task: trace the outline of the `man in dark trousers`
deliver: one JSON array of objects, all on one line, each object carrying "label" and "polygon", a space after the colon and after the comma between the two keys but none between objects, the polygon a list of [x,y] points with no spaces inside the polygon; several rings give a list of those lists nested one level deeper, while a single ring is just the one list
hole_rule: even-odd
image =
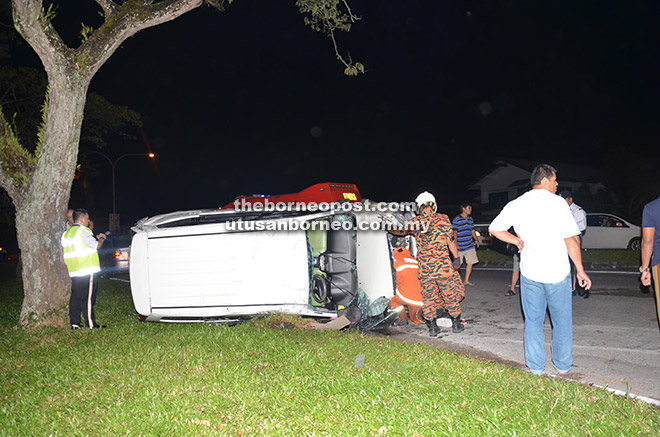
[{"label": "man in dark trousers", "polygon": [[64,252],[64,257],[72,283],[72,290],[69,305],[69,312],[71,329],[78,329],[82,326],[81,317],[81,312],[86,320],[86,326],[90,328],[97,328],[93,306],[96,300],[94,283],[96,273],[100,272],[100,264],[97,250],[101,247],[106,238],[104,234],[99,234],[98,241],[88,227],[89,222],[89,215],[86,210],[78,209],[73,212],[73,224],[63,235],[61,241]]}]

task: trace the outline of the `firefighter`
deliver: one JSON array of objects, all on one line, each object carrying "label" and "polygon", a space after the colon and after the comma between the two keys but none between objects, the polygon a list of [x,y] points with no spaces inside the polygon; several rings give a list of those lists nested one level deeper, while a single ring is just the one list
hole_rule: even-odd
[{"label": "firefighter", "polygon": [[404,321],[407,318],[417,324],[424,323],[422,315],[423,302],[421,292],[421,285],[418,276],[418,263],[407,248],[403,247],[398,247],[393,250],[394,262],[394,267],[396,271],[396,291],[395,295],[391,300],[392,307],[404,306],[407,311],[401,313],[400,321]]},{"label": "firefighter", "polygon": [[69,306],[71,329],[78,329],[82,326],[81,321],[81,311],[89,328],[97,328],[93,307],[96,297],[94,282],[96,273],[100,272],[100,264],[97,250],[101,247],[106,237],[102,233],[98,235],[98,241],[88,227],[89,221],[89,215],[86,210],[78,209],[73,212],[73,219],[74,223],[63,235],[61,241],[63,248],[65,261],[72,283],[72,288]]},{"label": "firefighter", "polygon": [[419,277],[422,289],[423,315],[431,337],[435,337],[440,333],[436,321],[438,316],[445,308],[452,321],[452,332],[459,333],[464,330],[464,326],[461,322],[461,310],[460,303],[465,295],[464,287],[459,275],[453,264],[449,254],[449,249],[456,260],[458,253],[456,242],[452,240],[452,226],[447,215],[437,213],[437,204],[434,196],[428,192],[422,192],[415,200],[419,210],[419,214],[407,222],[401,230],[390,231],[397,235],[413,235],[416,240],[418,249]]}]

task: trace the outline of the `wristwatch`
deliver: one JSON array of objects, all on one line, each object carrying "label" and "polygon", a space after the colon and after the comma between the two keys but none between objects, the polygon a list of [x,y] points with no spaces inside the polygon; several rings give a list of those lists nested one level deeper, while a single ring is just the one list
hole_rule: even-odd
[{"label": "wristwatch", "polygon": [[645,268],[640,266],[639,271],[641,273],[649,272],[650,271],[649,267],[647,267]]}]

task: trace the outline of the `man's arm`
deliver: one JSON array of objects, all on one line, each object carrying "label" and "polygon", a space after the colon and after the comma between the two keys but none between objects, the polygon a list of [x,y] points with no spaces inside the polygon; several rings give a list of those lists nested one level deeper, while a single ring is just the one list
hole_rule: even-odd
[{"label": "man's arm", "polygon": [[[641,267],[645,269],[650,267],[651,258],[653,251],[653,246],[655,235],[655,227],[642,227],[642,237],[641,260]],[[651,275],[650,271],[642,273],[640,278],[643,285],[648,286],[651,284]]]},{"label": "man's arm", "polygon": [[575,266],[577,279],[580,286],[587,290],[591,288],[592,283],[591,280],[584,270],[582,262],[579,238],[575,235],[564,239],[567,247],[568,253]]},{"label": "man's arm", "polygon": [[522,251],[524,247],[524,243],[522,239],[508,231],[499,231],[489,230],[491,235],[506,243],[512,244],[517,246],[519,252],[523,252]]},{"label": "man's arm", "polygon": [[477,233],[477,232],[473,227],[472,232],[472,236],[476,246],[478,249],[480,246],[479,239]]},{"label": "man's arm", "polygon": [[457,258],[458,256],[458,247],[456,241],[452,239],[449,239],[448,244],[447,244],[450,251],[454,258]]},{"label": "man's arm", "polygon": [[106,239],[106,235],[104,233],[100,233],[97,237],[98,241],[96,249],[100,249]]},{"label": "man's arm", "polygon": [[105,239],[105,234],[99,234],[99,239],[97,239],[89,228],[86,228],[83,232],[81,237],[85,245],[90,248],[98,250],[102,246]]}]

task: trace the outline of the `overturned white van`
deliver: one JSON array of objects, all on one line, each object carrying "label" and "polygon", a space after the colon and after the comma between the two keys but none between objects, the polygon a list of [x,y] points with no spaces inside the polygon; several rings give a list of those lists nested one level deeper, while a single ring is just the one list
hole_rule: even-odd
[{"label": "overturned white van", "polygon": [[276,312],[319,317],[336,317],[339,310],[358,305],[363,315],[379,320],[388,317],[388,303],[395,290],[390,241],[382,223],[390,219],[381,212],[369,211],[353,203],[350,208],[327,211],[268,211],[202,210],[178,212],[142,219],[135,225],[130,256],[130,283],[135,308],[142,320],[174,322],[240,318]]}]

